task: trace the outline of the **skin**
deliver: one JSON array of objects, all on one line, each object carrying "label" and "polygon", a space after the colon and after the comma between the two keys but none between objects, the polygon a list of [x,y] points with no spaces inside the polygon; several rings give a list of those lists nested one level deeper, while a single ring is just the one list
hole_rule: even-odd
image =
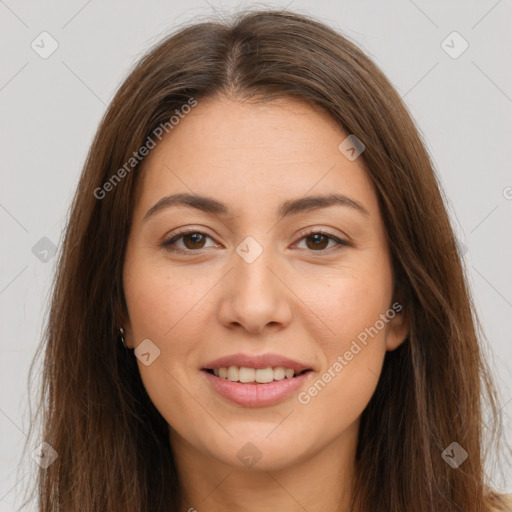
[{"label": "skin", "polygon": [[[408,334],[409,325],[402,311],[387,323],[307,405],[298,402],[298,393],[307,389],[349,349],[354,340],[392,306],[394,280],[389,249],[376,194],[361,157],[351,162],[337,148],[347,135],[324,111],[290,98],[260,104],[221,97],[203,99],[145,158],[124,266],[124,286],[129,318],[125,325],[127,347],[134,348],[149,338],[161,353],[148,367],[137,359],[143,382],[152,401],[170,426],[170,438],[184,492],[182,510],[194,508],[201,512],[224,510],[348,511],[360,416],[375,390],[386,352],[399,346]],[[304,362],[314,369],[303,387],[278,404],[264,407],[244,407],[227,401],[213,390],[200,369],[215,358],[241,352],[249,354],[276,353]],[[282,201],[336,191],[350,197],[368,209],[368,217],[349,207],[337,205],[301,213],[277,222],[276,211]],[[144,214],[162,197],[179,191],[210,196],[228,205],[233,214],[224,217],[181,206],[168,207],[143,221]],[[235,250],[248,235],[261,245],[263,252],[253,263],[247,263]],[[185,226],[208,235],[202,240],[187,237],[177,240],[174,246],[188,252],[174,253],[161,245]],[[261,453],[260,461],[248,468],[236,455],[248,441]],[[311,227],[350,242],[351,246],[338,245],[331,239],[313,239],[306,231]]]}]

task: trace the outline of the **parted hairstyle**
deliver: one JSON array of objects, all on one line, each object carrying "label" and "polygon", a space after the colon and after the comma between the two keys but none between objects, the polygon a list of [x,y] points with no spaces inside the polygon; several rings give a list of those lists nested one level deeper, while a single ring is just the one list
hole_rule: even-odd
[{"label": "parted hairstyle", "polygon": [[[465,269],[447,212],[445,195],[421,136],[400,96],[375,63],[349,39],[310,15],[275,10],[250,10],[236,13],[229,20],[207,19],[179,28],[144,55],[126,77],[107,109],[89,151],[72,204],[59,254],[51,301],[45,317],[45,332],[31,366],[31,376],[40,360],[40,395],[29,438],[39,424],[38,439],[48,442],[59,456],[47,469],[40,468],[35,488],[40,512],[124,512],[178,511],[181,490],[169,438],[169,426],[152,403],[142,384],[135,357],[129,357],[118,339],[119,329],[128,315],[123,293],[122,270],[142,161],[126,165],[152,133],[186,103],[214,96],[265,102],[280,98],[296,98],[326,111],[347,134],[354,134],[367,148],[360,157],[374,185],[384,221],[395,275],[395,297],[403,306],[411,325],[408,337],[396,350],[386,353],[379,383],[361,418],[356,456],[353,510],[363,512],[480,512],[505,509],[505,498],[492,488],[485,467],[487,450],[498,450],[501,428],[497,394],[482,346],[485,339],[470,293]],[[456,470],[443,460],[442,451],[456,441],[469,455]]]}]

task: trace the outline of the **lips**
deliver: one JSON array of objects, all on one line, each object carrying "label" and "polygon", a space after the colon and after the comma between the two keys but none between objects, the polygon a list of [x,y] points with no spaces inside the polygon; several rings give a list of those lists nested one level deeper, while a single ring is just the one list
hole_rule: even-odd
[{"label": "lips", "polygon": [[313,369],[304,363],[276,354],[265,354],[257,356],[250,356],[243,354],[229,355],[210,362],[201,369],[209,385],[216,393],[235,404],[248,407],[261,407],[276,404],[284,400],[306,383],[313,373]]},{"label": "lips", "polygon": [[236,367],[244,367],[258,369],[272,367],[278,367],[291,368],[298,374],[306,370],[312,370],[312,368],[308,365],[278,354],[264,354],[255,356],[251,356],[244,354],[233,354],[235,355],[225,356],[210,362],[205,365],[203,369],[206,370],[213,370],[225,367],[235,366]]}]

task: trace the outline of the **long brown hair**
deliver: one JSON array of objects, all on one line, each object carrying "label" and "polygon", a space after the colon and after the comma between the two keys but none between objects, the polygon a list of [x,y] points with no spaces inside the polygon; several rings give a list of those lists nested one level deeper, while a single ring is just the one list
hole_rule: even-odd
[{"label": "long brown hair", "polygon": [[[186,103],[217,95],[263,101],[281,97],[297,98],[327,111],[346,133],[355,135],[366,147],[362,157],[375,187],[386,227],[396,279],[395,295],[410,319],[410,336],[397,350],[387,353],[377,389],[362,415],[356,461],[355,509],[360,511],[425,512],[504,510],[502,498],[490,488],[484,468],[484,432],[493,444],[501,433],[496,394],[479,341],[483,338],[435,169],[404,103],[382,72],[354,43],[310,16],[274,11],[239,12],[230,22],[205,21],[179,29],[144,56],[125,80],[106,111],[89,152],[71,208],[68,225],[61,248],[45,334],[31,369],[41,351],[44,355],[39,415],[44,439],[59,454],[54,463],[38,472],[37,493],[40,511],[178,511],[180,488],[166,423],[145,392],[134,357],[130,357],[118,340],[118,328],[127,316],[122,283],[122,269],[141,163],[126,168],[126,164],[152,133]],[[443,460],[442,451],[456,441],[469,455],[456,470]],[[486,406],[493,423],[482,424]],[[111,179],[124,166],[121,179]]]}]

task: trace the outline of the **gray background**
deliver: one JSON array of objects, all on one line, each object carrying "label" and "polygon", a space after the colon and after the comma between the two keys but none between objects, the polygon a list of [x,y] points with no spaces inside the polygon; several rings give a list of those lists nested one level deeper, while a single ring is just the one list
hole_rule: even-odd
[{"label": "gray background", "polygon": [[[2,232],[0,287],[1,336],[0,353],[0,512],[14,509],[36,466],[29,454],[21,460],[21,452],[29,424],[27,380],[28,367],[39,341],[54,268],[52,246],[59,246],[67,212],[88,149],[106,106],[124,77],[142,53],[178,24],[215,13],[227,14],[237,7],[252,6],[288,8],[314,15],[348,36],[374,59],[402,95],[418,125],[437,168],[449,200],[448,206],[462,249],[475,303],[488,339],[491,364],[497,380],[509,441],[512,433],[512,351],[509,334],[512,327],[512,240],[510,229],[512,213],[511,136],[512,118],[512,0],[499,0],[426,2],[421,0],[363,1],[222,2],[212,0],[176,1],[28,1],[0,0],[0,41],[2,46],[0,85],[1,152],[0,224]],[[58,44],[57,50],[45,60],[31,47],[32,41],[42,46],[40,34],[46,30]],[[510,469],[494,474],[494,485],[512,493],[512,473]],[[451,32],[456,31],[469,43],[467,50],[453,58],[464,46]],[[44,50],[50,49],[50,40],[45,38]]]}]

